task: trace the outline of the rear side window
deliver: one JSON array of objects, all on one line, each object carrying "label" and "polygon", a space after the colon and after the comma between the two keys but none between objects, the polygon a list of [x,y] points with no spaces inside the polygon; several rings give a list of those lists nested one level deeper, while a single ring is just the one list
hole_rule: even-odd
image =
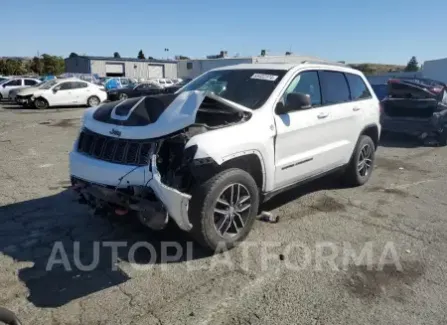
[{"label": "rear side window", "polygon": [[346,78],[348,81],[349,86],[352,100],[358,100],[370,98],[372,97],[370,92],[363,79],[358,75],[347,73],[345,73]]},{"label": "rear side window", "polygon": [[73,83],[74,85],[73,89],[74,87],[74,89],[81,88],[87,88],[88,86],[88,84],[84,82],[75,82]]},{"label": "rear side window", "polygon": [[321,88],[322,93],[323,105],[331,105],[350,101],[350,93],[347,81],[344,74],[340,72],[330,71],[321,71],[319,72]]},{"label": "rear side window", "polygon": [[28,86],[36,85],[37,83],[37,81],[29,79],[25,79],[25,85]]}]

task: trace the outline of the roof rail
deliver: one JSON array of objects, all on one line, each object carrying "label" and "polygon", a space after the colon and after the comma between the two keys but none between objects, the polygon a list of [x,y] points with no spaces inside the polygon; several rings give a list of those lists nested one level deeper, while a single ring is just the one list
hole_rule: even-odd
[{"label": "roof rail", "polygon": [[323,65],[338,66],[347,67],[349,66],[343,63],[337,62],[320,61],[316,60],[306,60],[301,63],[303,64],[319,64]]}]

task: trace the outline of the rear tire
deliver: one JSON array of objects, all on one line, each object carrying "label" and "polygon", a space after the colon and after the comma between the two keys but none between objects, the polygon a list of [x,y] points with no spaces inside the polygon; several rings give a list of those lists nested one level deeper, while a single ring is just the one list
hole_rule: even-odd
[{"label": "rear tire", "polygon": [[34,106],[38,109],[46,109],[50,106],[49,105],[48,101],[43,98],[37,98],[34,102]]},{"label": "rear tire", "polygon": [[447,144],[447,126],[444,126],[440,132],[439,130],[438,138],[438,142],[439,146],[446,146]]},{"label": "rear tire", "polygon": [[375,145],[373,141],[370,137],[366,135],[361,135],[358,141],[350,162],[343,176],[342,180],[345,185],[354,187],[364,185],[368,181],[371,176],[373,170],[375,157]]},{"label": "rear tire", "polygon": [[100,100],[97,96],[92,96],[88,98],[87,102],[87,106],[90,107],[97,106],[99,105],[101,101]]},{"label": "rear tire", "polygon": [[190,204],[189,215],[193,227],[191,233],[194,239],[201,244],[204,248],[215,252],[217,248],[222,249],[230,249],[246,238],[252,227],[258,213],[259,201],[259,191],[256,183],[250,174],[240,169],[232,168],[221,172],[197,187],[193,192]]}]

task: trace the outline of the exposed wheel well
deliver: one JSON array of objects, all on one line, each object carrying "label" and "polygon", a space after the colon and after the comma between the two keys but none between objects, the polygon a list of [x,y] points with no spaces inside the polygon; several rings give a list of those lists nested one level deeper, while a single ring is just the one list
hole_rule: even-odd
[{"label": "exposed wheel well", "polygon": [[249,155],[240,156],[225,162],[220,166],[221,169],[238,168],[243,170],[250,174],[254,179],[258,187],[258,188],[262,189],[264,180],[263,172],[261,162],[259,158],[256,154],[247,154]]},{"label": "exposed wheel well", "polygon": [[377,149],[379,141],[379,134],[377,125],[369,125],[362,131],[361,135],[366,135],[370,137],[373,140],[375,148]]}]

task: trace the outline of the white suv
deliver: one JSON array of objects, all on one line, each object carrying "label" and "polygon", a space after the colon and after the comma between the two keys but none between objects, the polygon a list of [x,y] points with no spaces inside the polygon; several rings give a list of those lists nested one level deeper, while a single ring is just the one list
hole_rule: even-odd
[{"label": "white suv", "polygon": [[124,215],[136,214],[143,223],[151,228],[160,229],[172,218],[182,230],[190,232],[204,246],[214,250],[222,242],[229,248],[246,237],[254,222],[261,202],[290,187],[338,170],[343,172],[343,181],[354,186],[361,185],[368,181],[373,169],[375,153],[380,135],[380,105],[370,85],[361,72],[342,65],[305,62],[298,64],[244,64],[212,70],[203,74],[175,93],[149,97],[134,98],[119,102],[108,103],[85,111],[81,132],[70,154],[70,171],[74,189],[80,193],[81,201],[95,208],[97,212]]}]

